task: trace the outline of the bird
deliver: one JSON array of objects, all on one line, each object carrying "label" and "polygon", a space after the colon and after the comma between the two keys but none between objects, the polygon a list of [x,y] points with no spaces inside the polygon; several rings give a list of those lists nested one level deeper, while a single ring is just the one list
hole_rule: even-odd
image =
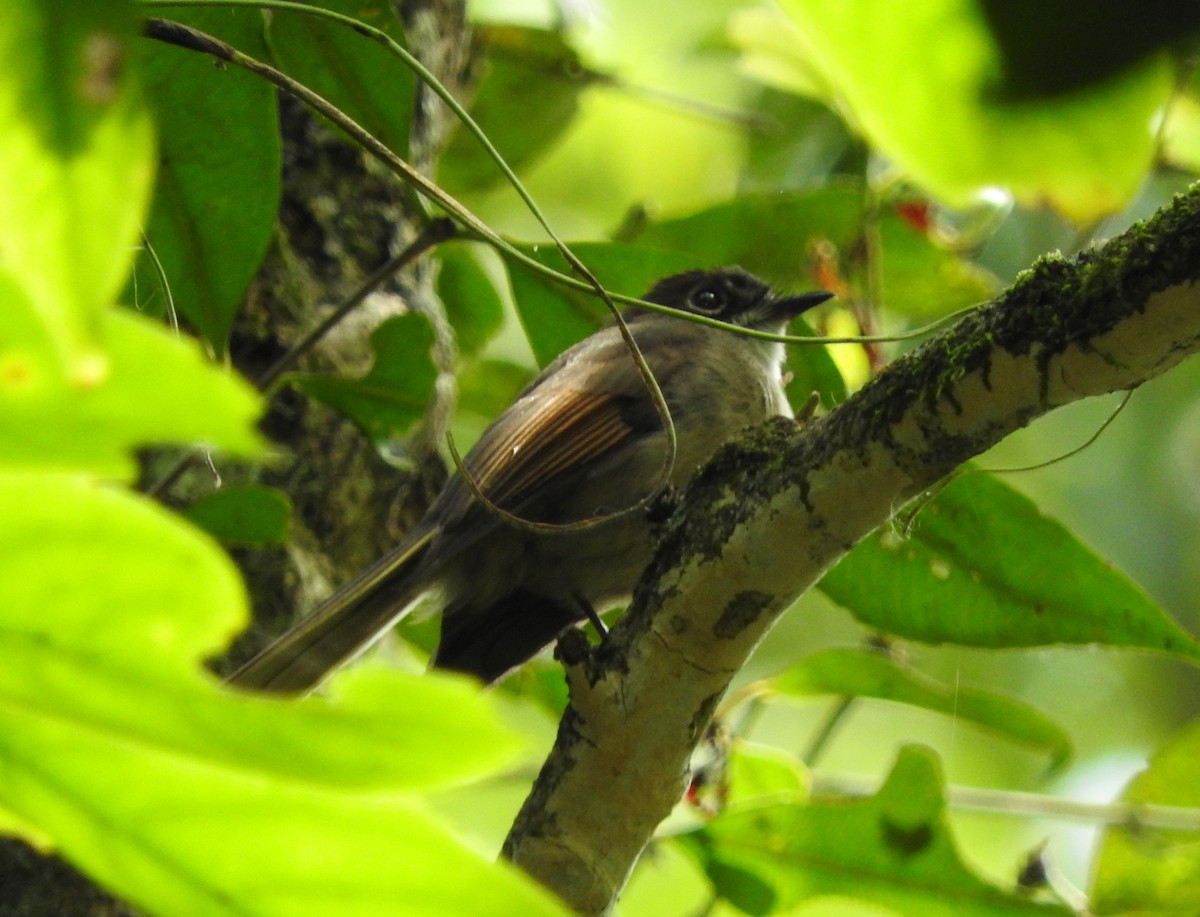
[{"label": "bird", "polygon": [[[568,628],[628,599],[653,550],[653,523],[646,511],[635,511],[664,486],[680,486],[727,440],[775,415],[793,416],[783,386],[784,345],[635,305],[621,313],[662,393],[675,431],[676,449],[671,462],[666,425],[617,325],[606,326],[565,351],[547,367],[486,430],[461,462],[474,487],[460,474],[453,475],[420,522],[396,546],[234,672],[228,682],[241,688],[289,694],[308,692],[384,634],[423,597],[433,592],[442,610],[440,641],[431,661],[433,667],[472,674],[486,684],[495,682],[539,652]],[[757,277],[735,266],[683,272],[657,281],[643,297],[645,301],[742,328],[781,334],[794,317],[833,296],[822,290],[782,296]],[[512,523],[514,518],[567,528],[551,531]],[[585,528],[570,527],[581,520],[595,520]]]}]

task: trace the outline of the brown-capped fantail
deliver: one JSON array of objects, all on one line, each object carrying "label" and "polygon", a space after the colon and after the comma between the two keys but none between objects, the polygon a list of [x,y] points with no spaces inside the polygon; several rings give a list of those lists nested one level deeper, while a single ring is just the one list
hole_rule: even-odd
[{"label": "brown-capped fantail", "polygon": [[[234,673],[228,680],[238,686],[283,692],[308,690],[387,631],[421,596],[436,590],[442,607],[441,639],[432,664],[494,681],[538,652],[570,626],[628,598],[652,553],[651,522],[645,512],[619,512],[644,500],[663,481],[669,442],[661,416],[618,328],[610,325],[570,348],[546,368],[484,433],[462,464],[491,504],[527,521],[563,524],[601,516],[612,516],[587,529],[546,532],[515,526],[475,498],[469,485],[456,474],[406,539]],[[667,403],[678,443],[668,481],[681,485],[727,440],[774,415],[792,415],[783,387],[784,345],[688,321],[683,318],[632,306],[622,314]],[[762,281],[738,268],[686,272],[661,280],[643,297],[648,301],[747,328],[780,334],[798,314],[832,296],[822,291],[779,297]]]}]

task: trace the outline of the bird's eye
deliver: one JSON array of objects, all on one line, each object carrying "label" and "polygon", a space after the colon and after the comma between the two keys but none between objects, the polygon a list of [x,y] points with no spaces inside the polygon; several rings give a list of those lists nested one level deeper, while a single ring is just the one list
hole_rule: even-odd
[{"label": "bird's eye", "polygon": [[726,305],[726,296],[723,291],[709,287],[705,287],[693,292],[690,298],[690,303],[696,311],[713,314],[721,311]]}]

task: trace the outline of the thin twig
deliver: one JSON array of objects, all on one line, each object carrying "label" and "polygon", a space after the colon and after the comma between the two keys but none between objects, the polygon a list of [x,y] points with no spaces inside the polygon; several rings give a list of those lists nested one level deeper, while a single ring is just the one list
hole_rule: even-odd
[{"label": "thin twig", "polygon": [[1085,442],[1059,455],[1037,463],[1023,466],[992,468],[967,466],[956,469],[912,501],[908,506],[897,512],[895,519],[902,536],[906,538],[910,536],[916,521],[921,514],[949,485],[966,476],[978,473],[996,475],[1022,473],[1041,470],[1067,460],[1083,452],[1092,446],[1123,411],[1131,399],[1136,389],[1129,389],[1110,414],[1089,437]]},{"label": "thin twig", "polygon": [[968,473],[1005,474],[1020,473],[1044,469],[1076,456],[1091,447],[1124,410],[1130,401],[1136,389],[1129,389],[1106,419],[1102,422],[1086,441],[1061,454],[1040,462],[1024,466],[993,468],[969,468],[962,471],[964,475]]}]

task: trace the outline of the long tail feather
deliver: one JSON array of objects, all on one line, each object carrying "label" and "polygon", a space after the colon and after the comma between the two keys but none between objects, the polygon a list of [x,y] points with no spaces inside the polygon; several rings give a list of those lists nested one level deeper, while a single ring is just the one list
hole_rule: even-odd
[{"label": "long tail feather", "polygon": [[401,618],[425,586],[412,575],[434,534],[427,532],[413,541],[398,547],[333,594],[312,613],[297,623],[228,677],[226,682],[236,686],[281,693],[301,693],[313,689],[336,668],[364,650]]}]

